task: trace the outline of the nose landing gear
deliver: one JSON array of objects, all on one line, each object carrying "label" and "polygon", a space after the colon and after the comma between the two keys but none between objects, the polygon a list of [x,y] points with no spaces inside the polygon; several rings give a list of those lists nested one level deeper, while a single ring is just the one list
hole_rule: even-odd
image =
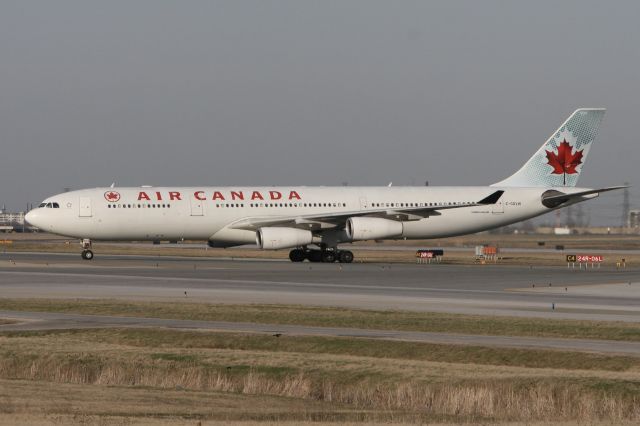
[{"label": "nose landing gear", "polygon": [[91,260],[94,258],[94,254],[92,250],[91,251],[92,245],[91,240],[89,239],[83,239],[81,243],[81,245],[83,250],[81,254],[82,259],[87,260]]}]

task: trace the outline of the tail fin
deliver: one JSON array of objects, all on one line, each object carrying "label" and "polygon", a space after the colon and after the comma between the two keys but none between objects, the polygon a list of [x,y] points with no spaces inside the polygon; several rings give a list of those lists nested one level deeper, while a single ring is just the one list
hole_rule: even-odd
[{"label": "tail fin", "polygon": [[596,136],[600,124],[605,112],[604,108],[582,108],[575,111],[526,163],[523,167],[511,176],[493,185],[497,187],[545,187],[576,186],[578,180],[592,143]]}]

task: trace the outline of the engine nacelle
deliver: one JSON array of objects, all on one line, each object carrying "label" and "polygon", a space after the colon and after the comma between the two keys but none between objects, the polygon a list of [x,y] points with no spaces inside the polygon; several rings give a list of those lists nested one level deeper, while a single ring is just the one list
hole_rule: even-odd
[{"label": "engine nacelle", "polygon": [[259,229],[256,233],[256,243],[260,249],[270,250],[297,247],[313,243],[313,236],[311,231],[294,228],[284,227],[265,227]]},{"label": "engine nacelle", "polygon": [[346,225],[346,234],[352,241],[363,240],[383,239],[387,238],[400,237],[403,232],[403,226],[402,222],[380,218],[368,217],[352,217],[347,220]]}]

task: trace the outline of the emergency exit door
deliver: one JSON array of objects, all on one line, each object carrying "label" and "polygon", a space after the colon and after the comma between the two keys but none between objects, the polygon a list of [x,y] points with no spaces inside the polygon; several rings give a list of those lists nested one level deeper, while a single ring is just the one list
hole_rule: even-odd
[{"label": "emergency exit door", "polygon": [[360,200],[360,210],[366,210],[368,207],[367,198],[365,197],[361,197]]},{"label": "emergency exit door", "polygon": [[203,200],[199,200],[195,198],[191,198],[190,204],[191,206],[191,216],[203,216],[203,211],[204,207],[203,205],[204,201]]}]

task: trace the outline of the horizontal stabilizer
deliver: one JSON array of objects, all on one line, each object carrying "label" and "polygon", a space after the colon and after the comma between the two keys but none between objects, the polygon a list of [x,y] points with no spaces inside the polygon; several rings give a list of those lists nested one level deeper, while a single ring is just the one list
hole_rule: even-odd
[{"label": "horizontal stabilizer", "polygon": [[628,188],[628,186],[617,186],[611,187],[589,190],[573,193],[564,193],[554,190],[549,190],[542,194],[542,204],[549,208],[554,208],[569,201],[581,201],[593,197],[588,197],[592,195],[596,197],[602,192],[606,192],[621,189]]}]

